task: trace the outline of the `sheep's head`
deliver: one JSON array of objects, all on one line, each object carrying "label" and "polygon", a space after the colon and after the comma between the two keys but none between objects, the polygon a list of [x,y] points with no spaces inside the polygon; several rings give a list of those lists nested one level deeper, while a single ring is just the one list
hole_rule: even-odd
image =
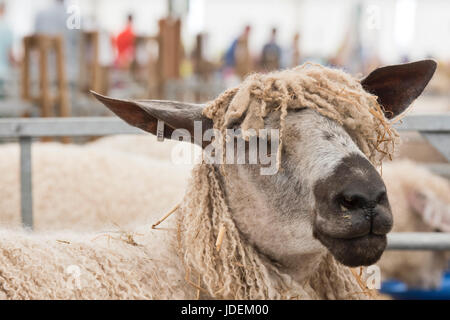
[{"label": "sheep's head", "polygon": [[[281,92],[290,97],[295,96],[289,103],[297,104],[288,108],[286,104],[259,117],[267,105],[252,114],[252,108],[261,108],[252,104],[245,94],[241,97],[249,106],[239,114],[240,103],[235,103],[235,109],[231,108],[231,116],[210,107],[174,102],[149,100],[143,101],[123,101],[96,95],[99,100],[128,123],[157,135],[158,123],[165,122],[165,130],[158,133],[170,139],[180,129],[191,137],[191,141],[207,150],[211,140],[201,139],[208,129],[241,129],[246,138],[248,129],[252,129],[252,123],[257,123],[258,129],[281,129],[282,148],[277,148],[273,155],[279,169],[270,174],[261,174],[264,164],[227,164],[220,167],[225,171],[224,188],[228,199],[238,199],[229,203],[237,228],[260,251],[272,259],[286,265],[308,252],[325,252],[327,248],[337,260],[348,266],[370,265],[378,261],[386,246],[386,234],[391,230],[393,221],[385,186],[381,177],[370,161],[370,138],[364,143],[355,136],[355,131],[365,129],[351,128],[344,116],[344,121],[338,121],[315,107],[313,102],[330,104],[337,103],[334,98],[324,98],[306,91],[303,101],[298,93],[303,93],[302,85],[291,84],[298,91],[286,86],[278,88],[275,80],[268,88],[274,92],[273,102],[277,103],[277,93]],[[375,95],[383,109],[381,117],[390,119],[399,115],[421,94],[434,72],[436,65],[432,60],[427,60],[414,63],[385,67],[376,70],[356,85],[345,80],[351,96],[357,90]],[[243,144],[247,160],[252,152],[251,141],[265,140],[259,136],[253,140],[250,136]],[[260,94],[262,89],[250,85],[248,86],[250,94]],[[227,149],[226,156],[239,153],[238,144],[233,144],[232,153]],[[291,80],[294,75],[287,72],[286,77]],[[217,100],[225,101],[227,93]],[[273,146],[277,142],[271,139],[269,144]],[[235,98],[239,93],[229,91]]]}]

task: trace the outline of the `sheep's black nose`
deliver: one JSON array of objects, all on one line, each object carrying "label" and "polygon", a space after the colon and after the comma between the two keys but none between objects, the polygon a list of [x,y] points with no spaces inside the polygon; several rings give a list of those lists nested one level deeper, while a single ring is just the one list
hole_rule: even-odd
[{"label": "sheep's black nose", "polygon": [[341,164],[337,166],[333,174],[326,179],[319,181],[314,188],[314,193],[316,200],[316,220],[321,222],[316,222],[321,231],[336,238],[340,238],[347,239],[364,236],[370,233],[377,235],[384,235],[390,231],[393,223],[393,219],[385,185],[381,177],[377,171],[368,160],[358,155],[352,155],[343,159]]},{"label": "sheep's black nose", "polygon": [[[339,193],[336,199],[339,203],[339,205],[349,210],[364,209],[372,209],[387,200],[386,191],[384,185],[380,184],[377,186],[367,186],[363,184],[354,184],[349,186]],[[373,214],[377,211],[371,210],[366,211]]]}]

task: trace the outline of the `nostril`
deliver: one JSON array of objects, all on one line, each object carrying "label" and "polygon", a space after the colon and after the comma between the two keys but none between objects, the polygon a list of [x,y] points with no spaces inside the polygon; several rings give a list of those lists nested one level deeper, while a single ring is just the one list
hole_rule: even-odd
[{"label": "nostril", "polygon": [[363,195],[359,194],[352,194],[352,195],[343,193],[342,195],[338,197],[338,201],[340,205],[347,209],[352,210],[364,207],[366,206],[368,202],[366,198]]},{"label": "nostril", "polygon": [[387,195],[386,191],[382,191],[376,198],[376,203],[378,204],[383,203],[387,201]]},{"label": "nostril", "polygon": [[358,184],[357,186],[347,187],[336,196],[335,200],[342,210],[346,210],[369,209],[374,208],[378,205],[382,205],[387,203],[387,194],[385,188],[376,188],[365,186]]}]

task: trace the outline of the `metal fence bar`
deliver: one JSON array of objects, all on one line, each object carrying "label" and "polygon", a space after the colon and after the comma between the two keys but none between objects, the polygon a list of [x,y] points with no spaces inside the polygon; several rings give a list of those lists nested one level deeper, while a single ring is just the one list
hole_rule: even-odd
[{"label": "metal fence bar", "polygon": [[[16,118],[0,119],[0,138],[11,138],[24,136],[37,137],[47,136],[51,137],[66,136],[96,136],[116,134],[136,134],[144,132],[125,123],[121,120],[113,117],[74,117],[72,118]],[[395,126],[396,130],[404,131],[435,132],[450,133],[450,112],[449,114],[427,115],[412,115],[403,119],[401,123],[397,123]]]},{"label": "metal fence bar", "polygon": [[139,134],[144,132],[127,124],[118,118],[96,117],[85,118],[81,117],[74,117],[72,118],[48,118],[0,119],[0,138],[40,137],[80,136],[99,136],[117,134]]},{"label": "metal fence bar", "polygon": [[427,131],[436,132],[450,132],[450,113],[440,113],[438,114],[430,114],[410,115],[397,122],[394,126],[397,130],[402,131],[419,131],[423,132]]},{"label": "metal fence bar", "polygon": [[450,113],[442,113],[438,114],[418,115],[411,115],[405,118],[401,121],[395,124],[396,129],[402,131],[417,131],[435,148],[450,162]]},{"label": "metal fence bar", "polygon": [[392,233],[388,234],[388,243],[387,250],[433,250],[437,251],[450,250],[450,233],[443,233],[421,232],[402,232],[400,233]]},{"label": "metal fence bar", "polygon": [[21,211],[22,223],[25,228],[33,229],[33,215],[32,188],[32,163],[31,144],[32,142],[30,137],[20,137],[20,161],[21,201]]}]

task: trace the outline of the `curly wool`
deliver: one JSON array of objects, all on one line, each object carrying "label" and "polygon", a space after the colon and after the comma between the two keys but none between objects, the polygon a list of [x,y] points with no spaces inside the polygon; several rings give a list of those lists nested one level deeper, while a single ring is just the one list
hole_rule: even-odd
[{"label": "curly wool", "polygon": [[398,136],[397,132],[392,128],[384,115],[382,107],[377,103],[377,97],[365,91],[358,80],[343,71],[308,63],[297,68],[265,74],[254,74],[249,76],[239,87],[227,90],[205,108],[204,115],[214,121],[214,127],[220,131],[225,138],[226,129],[239,122],[245,139],[251,135],[250,129],[257,131],[264,128],[264,120],[270,113],[279,112],[280,130],[280,143],[278,153],[278,165],[280,162],[281,151],[283,146],[283,132],[285,120],[289,109],[311,108],[324,116],[336,121],[344,127],[358,146],[374,165],[379,165],[386,156],[391,158]]},{"label": "curly wool", "polygon": [[193,299],[195,296],[188,284],[184,282],[180,276],[181,264],[177,258],[173,239],[176,232],[149,231],[147,226],[134,229],[131,242],[114,233],[106,234],[74,233],[67,231],[56,233],[26,233],[22,231],[0,229],[0,300],[7,299],[116,299]]}]

